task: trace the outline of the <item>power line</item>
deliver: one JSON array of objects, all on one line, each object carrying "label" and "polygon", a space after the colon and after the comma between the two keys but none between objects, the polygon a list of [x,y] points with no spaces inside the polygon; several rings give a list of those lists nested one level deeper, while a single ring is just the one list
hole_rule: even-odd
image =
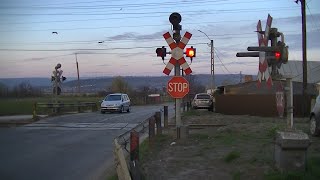
[{"label": "power line", "polygon": [[[138,8],[142,7],[146,7],[150,10],[150,7],[155,7],[159,8],[164,7],[175,5],[179,3],[179,7],[183,7],[187,5],[188,5],[189,8],[191,4],[192,5],[192,7],[199,5],[197,6],[204,6],[204,4],[209,3],[213,3],[213,5],[217,5],[236,4],[250,3],[257,2],[266,2],[263,0],[247,1],[237,2],[233,2],[225,3],[225,1],[229,1],[231,0],[226,0],[222,3],[218,0],[209,1],[211,0],[196,1],[196,2],[192,0],[188,1],[189,0],[184,0],[180,1],[176,1],[174,2],[170,1],[158,3],[149,3],[143,2],[145,3],[131,4],[110,4],[109,0],[106,4],[91,5],[95,2],[86,2],[91,4],[90,5],[80,6],[66,6],[67,4],[71,4],[71,3],[61,4],[62,6],[56,6],[48,4],[44,5],[22,6],[4,6],[0,7],[0,8],[7,9],[15,9],[19,8],[27,9],[29,8],[34,10],[35,9],[103,9],[108,8],[109,10],[113,8],[118,8],[116,9],[122,8],[129,9],[138,7]],[[73,4],[78,4],[76,3],[72,3]],[[275,1],[277,0],[272,0]],[[145,9],[147,8],[142,8]]]},{"label": "power line", "polygon": [[224,64],[221,60],[216,50],[215,49],[216,55],[218,59],[221,63],[224,68],[231,74],[232,74]]},{"label": "power line", "polygon": [[312,24],[314,25],[315,29],[319,31],[319,29],[315,22],[316,22],[312,14],[308,5],[308,3],[306,3],[307,8],[311,16],[312,21],[313,23]]},{"label": "power line", "polygon": [[[140,49],[145,49],[156,48],[159,46],[146,46],[142,47],[126,47],[110,48],[104,49],[94,48],[88,49],[90,48],[84,49],[79,48],[69,49],[4,49],[0,49],[0,51],[31,51],[45,51],[43,52],[49,51],[47,52],[54,51],[98,51],[115,50],[123,50]],[[192,44],[189,45],[192,45],[207,44],[205,43],[196,43]]]},{"label": "power line", "polygon": [[[172,12],[164,11],[161,11],[157,12],[129,12],[109,13],[0,13],[0,15],[7,16],[56,16],[89,16],[93,15],[95,16],[104,15],[102,16],[109,15],[139,15],[158,14],[169,14]],[[298,8],[295,7],[281,7],[277,8],[265,8],[245,9],[232,9],[206,10],[206,14],[210,14],[225,13],[230,13],[249,12],[259,12],[263,10],[272,11],[297,10],[296,9]],[[185,14],[194,13],[203,13],[203,11],[202,11],[196,10],[198,11],[186,11],[189,13],[180,12]]]},{"label": "power line", "polygon": [[[55,45],[64,44],[71,44],[75,43],[75,44],[79,43],[82,44],[93,43],[97,43],[100,41],[116,43],[132,42],[141,41],[147,41],[149,42],[150,40],[155,41],[163,41],[163,39],[160,35],[158,38],[143,38],[143,39],[138,37],[130,39],[116,39],[118,40],[106,39],[102,40],[100,39],[84,41],[68,41],[50,42],[42,42],[28,43],[10,42],[3,42],[1,43],[5,45],[12,44],[18,44],[29,45],[40,44],[38,45],[51,44]],[[214,39],[223,39],[226,38],[222,36],[241,36],[239,37],[242,38],[247,38],[249,34],[254,34],[252,33],[235,33],[231,34],[216,34],[211,36],[214,36],[218,37]],[[197,40],[201,39],[205,39],[204,38],[203,36],[193,36],[193,38],[197,38]],[[242,36],[242,35],[246,35],[247,36]],[[231,37],[233,38],[235,37]],[[220,37],[222,38],[219,38]]]},{"label": "power line", "polygon": [[[120,19],[137,18],[141,18],[140,16],[138,17],[122,17],[112,18],[112,17],[107,19],[105,18],[85,19],[81,19],[67,20],[63,20],[47,21],[43,21],[25,22],[16,22],[0,23],[5,25],[16,24],[37,24],[54,23],[59,23],[74,22],[91,21],[108,21],[111,19]],[[210,21],[206,22],[192,23],[186,23],[189,24],[195,24],[212,23],[222,23],[239,22],[243,22],[254,21],[257,19],[244,19],[242,20],[237,20],[219,21]],[[160,16],[143,16],[148,18],[152,17],[156,17],[158,18]],[[157,23],[157,26],[162,26],[165,24],[163,24],[158,25]],[[281,19],[280,17],[279,19]],[[167,25],[166,23],[165,25]]]},{"label": "power line", "polygon": [[[309,70],[311,71],[315,69],[320,68],[320,65],[317,66],[312,68]],[[293,77],[292,78],[292,79],[297,77],[303,75],[303,73],[301,73],[297,75]]]}]

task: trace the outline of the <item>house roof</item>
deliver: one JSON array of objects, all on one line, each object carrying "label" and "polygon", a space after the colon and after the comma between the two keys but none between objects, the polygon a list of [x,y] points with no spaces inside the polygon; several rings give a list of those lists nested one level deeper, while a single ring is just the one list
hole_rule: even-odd
[{"label": "house roof", "polygon": [[[293,81],[298,82],[303,82],[303,70],[302,61],[299,61],[289,60],[287,64],[282,64],[281,68],[279,69],[279,73],[283,75],[292,75],[293,79]],[[320,61],[307,61],[307,79],[308,83],[320,83]]]}]

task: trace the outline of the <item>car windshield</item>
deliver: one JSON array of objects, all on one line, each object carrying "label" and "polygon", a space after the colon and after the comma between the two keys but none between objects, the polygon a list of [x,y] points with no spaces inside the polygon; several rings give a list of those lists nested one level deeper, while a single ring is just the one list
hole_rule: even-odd
[{"label": "car windshield", "polygon": [[108,95],[105,99],[105,101],[117,101],[121,100],[121,95]]},{"label": "car windshield", "polygon": [[210,95],[202,94],[201,95],[197,95],[197,99],[210,99]]}]

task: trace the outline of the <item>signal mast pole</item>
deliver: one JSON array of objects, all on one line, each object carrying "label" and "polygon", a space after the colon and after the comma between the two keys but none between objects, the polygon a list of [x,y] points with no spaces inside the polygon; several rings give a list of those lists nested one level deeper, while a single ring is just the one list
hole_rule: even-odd
[{"label": "signal mast pole", "polygon": [[[180,42],[181,38],[180,32],[181,30],[181,25],[179,24],[181,21],[181,15],[178,13],[172,13],[169,18],[170,23],[173,25],[173,38],[177,44]],[[181,117],[181,99],[177,98],[175,98],[175,107],[176,107],[175,111],[175,115],[177,135],[177,139],[180,139],[181,137],[181,128],[182,124]],[[181,64],[177,63],[175,65],[175,76],[180,76],[180,65]]]}]

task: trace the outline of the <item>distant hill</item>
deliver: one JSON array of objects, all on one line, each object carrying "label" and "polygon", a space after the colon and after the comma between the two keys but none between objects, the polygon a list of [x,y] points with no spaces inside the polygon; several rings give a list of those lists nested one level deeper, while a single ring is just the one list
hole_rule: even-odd
[{"label": "distant hill", "polygon": [[[166,86],[167,83],[172,76],[157,76],[159,77],[151,76],[126,76],[122,78],[134,89],[137,89],[146,86],[150,88],[156,88],[160,89]],[[114,77],[97,77],[95,78],[90,78],[80,79],[80,83],[82,92],[95,92],[101,90],[105,90],[106,88],[111,86]],[[50,78],[1,78],[0,82],[8,86],[8,87],[12,87],[21,83],[24,82],[30,83],[33,86],[37,87],[41,87],[45,89],[50,89],[52,85]],[[240,74],[216,74],[215,77],[216,86],[224,84],[235,84],[240,82]],[[199,74],[193,76],[196,82],[208,88],[210,87],[210,82],[212,78],[210,74]],[[67,81],[63,82],[63,87],[71,91],[76,91],[78,81],[74,78],[68,78]],[[241,76],[244,77],[244,75]]]},{"label": "distant hill", "polygon": [[24,83],[28,83],[32,85],[32,86],[41,87],[50,86],[51,82],[49,78],[0,78],[0,83],[2,83],[11,88],[19,84]]}]

